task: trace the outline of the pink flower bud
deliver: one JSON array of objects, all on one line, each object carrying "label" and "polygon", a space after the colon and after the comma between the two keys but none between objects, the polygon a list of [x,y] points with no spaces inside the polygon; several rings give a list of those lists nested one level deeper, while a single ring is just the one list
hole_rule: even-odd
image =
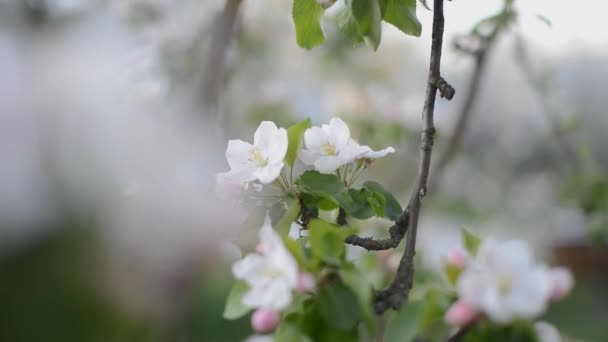
[{"label": "pink flower bud", "polygon": [[549,270],[549,276],[551,288],[550,297],[549,297],[551,301],[557,301],[565,297],[571,290],[574,284],[574,279],[570,271],[563,267],[556,267]]},{"label": "pink flower bud", "polygon": [[444,318],[447,323],[454,326],[464,326],[472,322],[476,315],[474,308],[470,305],[461,301],[457,301],[448,309],[446,313]]},{"label": "pink flower bud", "polygon": [[262,243],[258,243],[255,248],[256,252],[260,254],[263,254],[264,252],[264,248]]},{"label": "pink flower bud", "polygon": [[298,275],[297,285],[296,290],[296,292],[301,293],[309,293],[313,292],[316,286],[316,282],[314,276],[309,273],[305,272],[300,272]]},{"label": "pink flower bud", "polygon": [[464,254],[459,250],[458,249],[454,249],[449,252],[447,256],[447,260],[446,260],[448,264],[457,268],[462,269],[465,267],[466,262],[466,258]]},{"label": "pink flower bud", "polygon": [[261,308],[255,311],[251,317],[251,324],[254,330],[259,333],[267,333],[273,331],[279,323],[279,314],[275,311],[267,309]]}]

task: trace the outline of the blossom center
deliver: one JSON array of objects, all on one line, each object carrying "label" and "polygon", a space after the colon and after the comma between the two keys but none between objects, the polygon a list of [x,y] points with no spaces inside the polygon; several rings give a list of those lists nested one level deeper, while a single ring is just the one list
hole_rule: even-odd
[{"label": "blossom center", "polygon": [[264,271],[264,275],[269,278],[272,279],[274,279],[280,277],[282,273],[278,270],[274,268],[266,268]]},{"label": "blossom center", "polygon": [[504,295],[505,294],[510,291],[510,290],[512,286],[512,279],[511,281],[510,277],[504,276],[502,277],[501,277],[498,283],[498,289],[500,293]]},{"label": "blossom center", "polygon": [[334,146],[328,142],[328,143],[323,144],[322,146],[325,153],[325,154],[333,156],[337,155],[337,152],[335,146]]},{"label": "blossom center", "polygon": [[253,148],[250,155],[249,160],[254,162],[258,167],[263,167],[267,165],[268,164],[268,160],[263,156],[261,150],[258,148]]}]

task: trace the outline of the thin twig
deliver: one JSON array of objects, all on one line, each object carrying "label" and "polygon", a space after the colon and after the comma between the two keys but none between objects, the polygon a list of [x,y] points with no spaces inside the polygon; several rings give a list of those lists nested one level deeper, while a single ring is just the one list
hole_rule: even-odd
[{"label": "thin twig", "polygon": [[468,126],[472,113],[473,106],[479,93],[481,83],[485,69],[487,57],[493,47],[499,34],[506,26],[511,16],[512,12],[510,3],[506,2],[504,7],[494,23],[494,27],[491,33],[486,36],[482,36],[477,33],[465,38],[479,39],[479,48],[470,48],[456,40],[454,46],[461,51],[470,54],[474,60],[474,65],[470,83],[466,93],[464,102],[458,114],[455,127],[444,146],[444,150],[439,155],[432,174],[433,176],[429,188],[433,189],[438,181],[439,182],[446,167],[455,155],[461,146],[463,137]]},{"label": "thin twig", "polygon": [[243,0],[226,0],[223,11],[215,18],[213,28],[211,34],[212,36],[205,65],[203,67],[203,73],[200,88],[200,99],[205,109],[207,109],[208,115],[216,116],[219,98],[224,86],[225,71],[226,67],[225,62],[237,21],[239,9]]},{"label": "thin twig", "polygon": [[394,279],[388,288],[378,293],[375,300],[374,306],[376,313],[381,314],[390,308],[398,309],[406,302],[413,284],[414,268],[414,261],[418,223],[421,207],[421,200],[426,194],[435,129],[433,121],[435,102],[439,84],[444,90],[443,96],[450,98],[449,94],[445,93],[449,89],[453,90],[441,77],[440,69],[444,26],[443,4],[444,0],[434,0],[434,8],[431,53],[426,95],[423,113],[424,127],[421,134],[421,149],[417,183],[405,210],[408,214],[408,228],[405,251],[402,257]]}]

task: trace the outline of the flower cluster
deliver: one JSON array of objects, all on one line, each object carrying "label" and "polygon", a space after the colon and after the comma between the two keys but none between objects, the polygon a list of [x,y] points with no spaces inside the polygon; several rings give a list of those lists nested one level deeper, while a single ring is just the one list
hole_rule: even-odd
[{"label": "flower cluster", "polygon": [[[266,185],[274,183],[283,190],[288,189],[292,180],[287,178],[284,170],[288,149],[296,149],[296,154],[305,165],[311,166],[317,171],[324,174],[339,173],[341,178],[350,185],[355,181],[367,164],[373,160],[394,152],[394,148],[389,147],[379,151],[373,151],[369,146],[361,145],[351,138],[349,129],[345,122],[339,118],[332,118],[329,123],[321,126],[308,128],[304,131],[303,138],[306,149],[300,149],[302,137],[296,140],[294,146],[289,146],[289,137],[286,129],[277,127],[275,123],[268,121],[262,122],[254,133],[253,144],[240,140],[230,140],[226,152],[226,158],[230,167],[230,171],[217,174],[216,179],[218,183],[229,189],[236,188],[249,189],[253,183],[258,191],[261,185]],[[357,163],[355,167],[349,169],[349,165]]]},{"label": "flower cluster", "polygon": [[[466,326],[478,319],[485,318],[496,324],[506,325],[518,320],[534,320],[542,314],[550,303],[559,300],[568,294],[573,285],[573,277],[567,269],[559,267],[550,268],[534,259],[530,246],[522,241],[516,240],[501,242],[492,239],[488,239],[480,243],[477,250],[473,249],[469,258],[457,252],[450,253],[447,259],[447,268],[457,271],[456,284],[458,299],[446,312],[445,318],[448,323],[454,326]],[[538,331],[547,331],[546,323],[542,323]]]},{"label": "flower cluster", "polygon": [[252,326],[257,332],[265,333],[273,330],[279,322],[279,312],[287,308],[292,301],[293,292],[304,293],[313,291],[315,284],[315,279],[308,273],[298,271],[298,264],[285,246],[280,236],[272,228],[268,217],[259,232],[260,242],[256,248],[256,252],[248,255],[234,264],[232,270],[234,277],[245,282],[248,286],[248,290],[242,297],[242,303],[246,308],[256,309],[251,318]]}]

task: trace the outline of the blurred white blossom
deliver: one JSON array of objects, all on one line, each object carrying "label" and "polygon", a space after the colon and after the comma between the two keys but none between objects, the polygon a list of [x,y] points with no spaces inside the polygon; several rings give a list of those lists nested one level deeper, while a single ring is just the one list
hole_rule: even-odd
[{"label": "blurred white blossom", "polygon": [[243,304],[248,307],[269,309],[278,311],[286,308],[292,300],[292,291],[298,287],[298,267],[294,258],[285,247],[280,237],[270,226],[270,221],[268,218],[259,232],[263,254],[252,253],[234,264],[232,270],[235,278],[243,280],[251,287],[243,297]]}]

